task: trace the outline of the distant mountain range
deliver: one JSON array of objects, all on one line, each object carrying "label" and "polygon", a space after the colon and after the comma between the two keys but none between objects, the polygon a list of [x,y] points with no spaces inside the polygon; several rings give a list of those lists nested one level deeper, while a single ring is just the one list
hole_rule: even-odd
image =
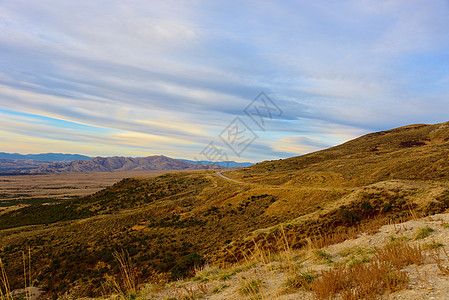
[{"label": "distant mountain range", "polygon": [[228,161],[214,162],[208,161],[204,161],[184,160],[183,158],[183,162],[184,161],[195,164],[214,164],[223,167],[227,168],[242,167],[248,167],[254,165],[254,163],[248,162],[240,162]]},{"label": "distant mountain range", "polygon": [[46,164],[46,162],[38,161],[27,159],[4,159],[0,158],[0,174],[25,174],[29,173],[33,170],[38,168],[44,164]]},{"label": "distant mountain range", "polygon": [[49,153],[37,154],[26,154],[26,155],[15,153],[10,153],[0,152],[0,159],[18,159],[35,160],[44,162],[65,161],[88,160],[94,158],[88,156],[76,154]]},{"label": "distant mountain range", "polygon": [[[41,162],[67,162],[81,160],[89,160],[95,158],[84,155],[76,154],[50,153],[32,154],[28,154],[10,153],[0,152],[0,159],[25,160],[33,160]],[[223,161],[221,162],[203,161],[199,161],[183,159],[179,159],[179,160],[198,165],[204,164],[207,165],[211,164],[216,165],[227,168],[242,167],[248,167],[254,165],[254,163],[248,162]]]},{"label": "distant mountain range", "polygon": [[[101,172],[124,171],[166,170],[192,170],[219,169],[223,167],[213,164],[194,164],[182,160],[174,159],[165,156],[131,157],[98,157],[86,160],[64,161],[58,161],[52,162],[27,159],[5,159],[0,158],[0,174],[39,174],[58,173],[81,172]],[[68,156],[64,158],[70,158]]]},{"label": "distant mountain range", "polygon": [[214,165],[197,165],[174,159],[163,156],[151,156],[149,157],[136,158],[128,157],[98,157],[87,160],[66,161],[48,162],[29,160],[23,160],[19,159],[15,160],[4,159],[0,159],[0,173],[37,174],[57,173],[80,172],[101,172],[124,171],[164,170],[186,170],[209,169],[217,169],[221,167]]}]

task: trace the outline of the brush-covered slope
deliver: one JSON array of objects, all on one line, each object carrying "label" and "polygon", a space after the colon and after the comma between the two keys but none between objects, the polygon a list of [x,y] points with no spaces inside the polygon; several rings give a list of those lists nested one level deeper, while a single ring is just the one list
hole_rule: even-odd
[{"label": "brush-covered slope", "polygon": [[[254,230],[268,227],[315,210],[315,204],[325,199],[331,202],[345,194],[347,190],[327,191],[286,191],[276,188],[244,187],[219,178],[212,171],[172,173],[153,178],[126,179],[91,196],[50,205],[32,205],[2,215],[0,219],[0,257],[9,262],[10,282],[15,287],[21,287],[21,261],[18,257],[24,249],[31,246],[34,268],[33,278],[37,278],[37,284],[50,294],[59,295],[82,285],[83,294],[78,296],[93,296],[102,294],[102,284],[107,276],[120,273],[113,256],[114,251],[127,251],[136,265],[139,280],[144,283],[151,277],[174,279],[190,274],[194,265],[210,259],[226,245],[249,234]],[[275,204],[278,200],[291,202],[295,199],[304,199],[288,212]]]},{"label": "brush-covered slope", "polygon": [[275,250],[280,231],[291,247],[300,248],[312,239],[318,239],[337,233],[344,233],[361,228],[373,228],[386,222],[396,222],[417,215],[427,215],[446,211],[449,207],[449,186],[447,153],[449,132],[447,124],[432,125],[414,125],[364,136],[339,146],[307,155],[284,160],[262,163],[245,169],[223,173],[244,183],[230,181],[216,175],[214,171],[178,172],[151,178],[126,179],[91,196],[50,205],[32,204],[2,215],[0,221],[0,257],[10,263],[12,285],[20,287],[23,276],[22,252],[31,248],[35,268],[32,275],[49,296],[70,293],[74,298],[99,295],[103,292],[102,282],[121,273],[113,256],[114,252],[123,250],[128,253],[136,269],[140,282],[157,281],[163,279],[171,280],[191,274],[193,267],[205,262],[234,262],[250,255],[259,249]]},{"label": "brush-covered slope", "polygon": [[228,176],[238,179],[251,182],[302,185],[343,186],[359,186],[385,180],[400,179],[422,180],[449,179],[449,123],[430,125],[419,124],[406,126],[395,129],[368,134],[335,147],[305,155],[277,161],[268,161],[233,172]]}]

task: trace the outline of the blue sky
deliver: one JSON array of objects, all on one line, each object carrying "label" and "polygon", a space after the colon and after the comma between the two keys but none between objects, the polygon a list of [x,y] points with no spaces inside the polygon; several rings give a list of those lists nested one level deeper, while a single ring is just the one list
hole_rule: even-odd
[{"label": "blue sky", "polygon": [[[230,159],[240,161],[257,161],[290,157],[335,145],[366,133],[414,123],[436,123],[449,121],[449,1],[424,1],[184,1],[56,1],[0,0],[0,151],[26,153],[57,152],[107,156],[143,156],[161,154],[177,158],[203,158],[198,155],[212,140]],[[238,156],[218,137],[237,116],[257,134],[257,139]],[[268,121],[264,132],[243,111],[260,92],[265,92],[282,111],[281,116]]]}]

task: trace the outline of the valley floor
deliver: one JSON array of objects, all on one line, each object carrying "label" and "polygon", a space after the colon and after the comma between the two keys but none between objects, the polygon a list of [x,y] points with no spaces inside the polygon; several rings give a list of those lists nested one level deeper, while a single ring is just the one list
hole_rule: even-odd
[{"label": "valley floor", "polygon": [[59,173],[40,175],[28,175],[0,176],[0,203],[7,204],[7,201],[35,199],[37,198],[56,199],[69,199],[73,197],[78,197],[87,196],[99,191],[125,178],[140,177],[154,177],[174,171],[168,170],[154,170],[152,171],[129,171],[107,172],[73,173]]}]

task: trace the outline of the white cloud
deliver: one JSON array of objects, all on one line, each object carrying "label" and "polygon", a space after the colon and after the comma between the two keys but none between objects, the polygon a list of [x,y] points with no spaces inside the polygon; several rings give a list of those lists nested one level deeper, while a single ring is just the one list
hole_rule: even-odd
[{"label": "white cloud", "polygon": [[323,141],[319,138],[314,137],[310,137],[302,135],[297,135],[295,136],[291,136],[281,139],[278,143],[274,143],[273,150],[280,152],[287,152],[299,155],[300,154],[304,154],[323,149],[333,145],[327,143]]},{"label": "white cloud", "polygon": [[[90,143],[119,139],[124,144],[120,151],[129,146],[132,154],[137,141],[142,138],[163,154],[166,149],[192,154],[213,138],[237,115],[244,116],[243,109],[259,92],[265,91],[283,107],[285,120],[272,124],[266,140],[260,141],[244,155],[261,158],[271,147],[280,152],[289,152],[297,146],[306,151],[316,149],[309,143],[317,139],[330,145],[368,131],[413,123],[428,123],[445,121],[448,107],[446,82],[449,77],[449,70],[444,68],[448,61],[449,37],[446,30],[449,26],[448,4],[443,1],[347,1],[343,2],[311,1],[262,2],[244,1],[224,3],[205,1],[78,1],[74,2],[6,0],[0,6],[0,69],[0,108],[44,116],[110,130],[120,131],[121,135],[112,137],[103,133]],[[3,134],[17,132],[32,137],[32,130],[25,134],[22,122],[13,122],[3,129]],[[47,138],[57,140],[61,135],[49,127],[39,129],[47,132]],[[18,148],[23,147],[18,138],[15,142]],[[270,144],[280,140],[277,146]]]}]

